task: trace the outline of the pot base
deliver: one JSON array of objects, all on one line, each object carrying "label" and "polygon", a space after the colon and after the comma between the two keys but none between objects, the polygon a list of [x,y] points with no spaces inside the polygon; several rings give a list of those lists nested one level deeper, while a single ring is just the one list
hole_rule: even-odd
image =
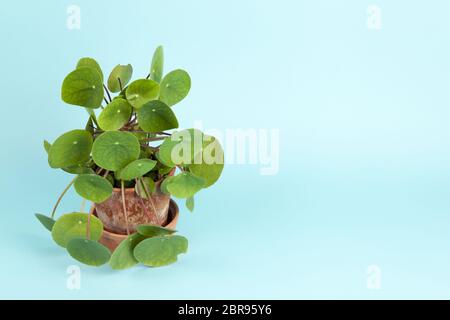
[{"label": "pot base", "polygon": [[[114,233],[105,229],[104,229],[99,242],[109,248],[113,252],[116,248],[122,241],[128,237],[128,235]],[[168,215],[168,219],[167,223],[162,226],[167,228],[174,229],[178,221],[179,213],[179,208],[174,200],[170,199],[169,210]],[[91,209],[91,214],[97,216],[94,205]]]}]

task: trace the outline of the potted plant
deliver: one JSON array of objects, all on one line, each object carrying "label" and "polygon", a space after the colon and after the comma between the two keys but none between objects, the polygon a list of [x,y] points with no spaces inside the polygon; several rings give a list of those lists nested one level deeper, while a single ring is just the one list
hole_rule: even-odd
[{"label": "potted plant", "polygon": [[[186,238],[174,233],[178,217],[178,207],[170,196],[185,200],[186,206],[191,212],[194,207],[194,196],[197,192],[214,184],[221,175],[224,160],[223,149],[218,141],[196,129],[176,130],[179,124],[172,107],[186,97],[190,89],[191,81],[187,72],[178,68],[163,76],[163,48],[158,46],[153,56],[150,71],[146,77],[131,81],[133,70],[131,65],[116,65],[106,80],[98,63],[93,58],[83,58],[79,60],[74,71],[70,72],[62,82],[61,97],[64,102],[85,108],[89,116],[84,129],[71,130],[61,135],[52,143],[44,141],[50,167],[63,170],[74,176],[58,198],[50,216],[35,214],[39,221],[50,231],[55,242],[66,249],[73,258],[88,265],[99,266],[108,262],[115,269],[124,269],[139,263],[154,267],[175,263],[179,254],[187,252],[188,242]],[[81,211],[64,214],[55,221],[55,213],[62,198],[72,186],[81,197],[93,203],[89,213]]]}]

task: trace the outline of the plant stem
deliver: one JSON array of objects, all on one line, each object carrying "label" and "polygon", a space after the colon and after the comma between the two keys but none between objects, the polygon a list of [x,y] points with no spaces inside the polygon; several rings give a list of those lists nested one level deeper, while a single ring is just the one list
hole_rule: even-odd
[{"label": "plant stem", "polygon": [[148,200],[150,203],[154,212],[155,216],[157,216],[156,208],[155,207],[150,195],[152,193],[148,192],[148,191],[147,187],[144,182],[142,178],[140,178],[141,185],[143,186],[144,190]]},{"label": "plant stem", "polygon": [[110,102],[112,101],[111,96],[108,89],[107,88],[103,83],[103,86],[106,92],[109,99],[109,103]]},{"label": "plant stem", "polygon": [[142,139],[142,141],[152,142],[153,141],[158,141],[166,139],[165,135],[164,137],[157,137]]},{"label": "plant stem", "polygon": [[108,102],[106,98],[104,96],[104,100],[107,105],[108,103]]},{"label": "plant stem", "polygon": [[60,195],[57,200],[55,204],[51,214],[51,218],[53,219],[57,208],[66,192],[68,191],[74,182],[76,178],[76,176],[66,187]]},{"label": "plant stem", "polygon": [[122,92],[123,90],[122,83],[120,77],[117,78],[119,83],[120,89]]},{"label": "plant stem", "polygon": [[121,186],[122,200],[123,208],[126,224],[127,235],[131,234],[130,233],[129,231],[128,216],[126,208],[125,195],[124,180],[121,180]]},{"label": "plant stem", "polygon": [[[149,218],[151,218],[151,214],[148,212],[148,208],[146,207],[144,202],[141,196],[139,194],[139,197],[141,204],[142,205],[145,212]],[[143,182],[142,179],[135,179],[135,182],[137,186],[139,182],[140,183],[141,183],[142,188],[144,188],[145,188]],[[145,190],[145,189],[144,190],[144,192],[148,198],[148,195],[146,191]]]}]

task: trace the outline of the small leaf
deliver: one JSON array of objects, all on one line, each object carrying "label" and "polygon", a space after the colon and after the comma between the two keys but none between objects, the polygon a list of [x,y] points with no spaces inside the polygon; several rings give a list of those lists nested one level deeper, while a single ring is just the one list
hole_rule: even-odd
[{"label": "small leaf", "polygon": [[170,194],[170,193],[167,188],[167,187],[173,179],[175,177],[171,176],[167,176],[162,182],[160,186],[160,189],[162,193],[166,194]]},{"label": "small leaf", "polygon": [[62,83],[61,94],[62,100],[70,104],[91,108],[99,108],[104,97],[103,92],[103,88],[102,79],[99,73],[94,69],[87,67],[81,67],[68,74]]},{"label": "small leaf", "polygon": [[48,154],[48,161],[51,168],[59,168],[68,167],[80,164],[83,164],[89,160],[93,141],[91,134],[85,130],[72,130],[58,137],[50,148]]},{"label": "small leaf", "polygon": [[146,237],[150,237],[161,236],[170,235],[176,232],[176,230],[155,225],[147,224],[137,225],[137,232],[142,235]]},{"label": "small leaf", "polygon": [[[76,212],[64,214],[56,221],[52,229],[52,237],[55,242],[62,247],[66,247],[67,243],[74,238],[85,238],[87,233],[87,225],[89,214]],[[91,239],[95,240],[99,240],[103,231],[103,224],[96,216],[90,215],[90,233]]]},{"label": "small leaf", "polygon": [[112,268],[116,270],[121,270],[129,268],[137,264],[138,262],[134,256],[133,251],[136,245],[146,238],[138,233],[135,233],[130,235],[124,240],[118,246],[113,253],[110,259],[109,263]]},{"label": "small leaf", "polygon": [[161,80],[163,73],[164,56],[163,52],[163,48],[164,47],[161,46],[157,47],[153,55],[151,66],[150,75],[150,79],[151,79],[159,83]]},{"label": "small leaf", "polygon": [[163,79],[160,86],[160,100],[164,102],[169,106],[172,106],[179,102],[185,98],[189,92],[191,85],[191,80],[189,75],[185,70],[177,69],[167,74]]},{"label": "small leaf", "polygon": [[68,242],[67,246],[67,250],[72,257],[77,260],[87,265],[94,266],[100,266],[108,262],[110,258],[111,254],[108,248],[101,244],[96,241],[86,239],[82,238],[74,238]]},{"label": "small leaf", "polygon": [[148,177],[143,177],[139,179],[135,186],[135,191],[141,198],[146,199],[148,198],[147,192],[150,193],[149,195],[154,192],[156,187],[154,182],[152,178]]},{"label": "small leaf", "polygon": [[165,187],[170,194],[178,198],[189,198],[193,196],[197,192],[202,189],[205,182],[202,178],[196,176],[191,173],[187,172],[183,172],[173,177],[166,183]]},{"label": "small leaf", "polygon": [[205,135],[202,148],[202,152],[197,153],[192,164],[189,165],[189,171],[205,180],[204,188],[208,187],[215,183],[220,177],[224,167],[224,152],[218,140],[211,136]]},{"label": "small leaf", "polygon": [[[131,78],[133,70],[132,66],[130,64],[126,65],[122,65],[118,64],[120,65],[115,66],[111,72],[108,79],[107,83],[108,89],[112,92],[118,92],[122,90],[120,89],[124,88]],[[122,88],[121,87],[122,84]]]},{"label": "small leaf", "polygon": [[141,108],[144,104],[148,102],[157,98],[159,93],[159,84],[153,80],[147,79],[141,79],[133,82],[129,85],[126,91],[126,97],[130,104],[137,109]]},{"label": "small leaf", "polygon": [[96,60],[92,58],[86,57],[84,57],[79,60],[76,67],[78,70],[78,68],[87,67],[91,68],[95,70],[100,74],[102,83],[103,83],[103,73],[100,66]]},{"label": "small leaf", "polygon": [[51,144],[46,140],[44,140],[43,145],[46,152],[48,154],[51,147]]},{"label": "small leaf", "polygon": [[161,236],[157,237],[153,237],[142,241],[134,248],[134,255],[137,260],[147,266],[156,267],[168,265],[177,261],[178,254],[185,253],[187,252],[188,243],[187,239],[181,236]]},{"label": "small leaf", "polygon": [[141,177],[147,173],[154,168],[157,162],[153,160],[149,159],[139,159],[132,162],[127,165],[122,169],[118,171],[116,175],[119,180],[130,180]]},{"label": "small leaf", "polygon": [[115,99],[104,108],[98,117],[98,121],[100,128],[106,131],[113,131],[119,129],[127,123],[130,118],[132,111],[132,106],[125,99],[119,98]]},{"label": "small leaf", "polygon": [[92,118],[93,117],[89,117],[89,118],[85,126],[85,130],[87,131],[92,135],[93,135],[95,131],[94,128],[94,124]]},{"label": "small leaf", "polygon": [[92,156],[95,163],[99,166],[108,170],[113,171],[119,170],[131,162],[138,159],[140,152],[140,145],[138,140],[131,132],[117,131],[110,131],[102,133],[95,139],[92,149]]},{"label": "small leaf", "polygon": [[77,193],[82,197],[86,199],[95,203],[100,203],[106,200],[112,195],[113,187],[107,179],[99,176],[95,174],[84,174],[79,176],[75,179],[74,186]]},{"label": "small leaf", "polygon": [[185,203],[187,208],[188,208],[190,212],[193,212],[195,203],[194,201],[194,197],[191,197],[187,198]]},{"label": "small leaf", "polygon": [[171,129],[178,128],[178,121],[173,111],[164,103],[158,100],[154,100],[146,103],[139,109],[137,114],[138,122],[143,130],[150,132],[157,132]]},{"label": "small leaf", "polygon": [[47,216],[42,214],[36,213],[35,215],[36,217],[40,222],[47,230],[52,231],[53,225],[55,224],[55,220]]}]

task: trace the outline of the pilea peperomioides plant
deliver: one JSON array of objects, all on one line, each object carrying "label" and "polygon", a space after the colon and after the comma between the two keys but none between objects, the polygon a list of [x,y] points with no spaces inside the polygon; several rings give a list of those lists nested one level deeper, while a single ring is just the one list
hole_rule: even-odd
[{"label": "pilea peperomioides plant", "polygon": [[[74,177],[58,198],[50,216],[35,214],[40,222],[50,231],[55,242],[66,249],[73,258],[88,265],[99,266],[108,262],[113,269],[126,269],[138,263],[155,267],[175,263],[179,254],[187,252],[188,242],[186,238],[175,234],[175,227],[178,217],[178,207],[171,197],[185,199],[187,208],[192,211],[194,207],[194,196],[197,192],[214,184],[220,177],[224,163],[223,149],[218,141],[196,129],[177,130],[179,123],[171,107],[186,98],[192,83],[187,72],[178,68],[163,76],[163,49],[159,46],[154,53],[149,74],[144,78],[131,81],[133,70],[131,65],[116,65],[106,81],[99,65],[93,58],[82,58],[64,80],[61,89],[61,99],[67,103],[85,108],[89,116],[85,128],[68,131],[51,143],[44,141],[50,167],[63,170]],[[72,186],[83,199],[82,211],[64,214],[55,221],[55,213],[62,198]],[[89,214],[83,210],[85,200],[93,202]]]}]

